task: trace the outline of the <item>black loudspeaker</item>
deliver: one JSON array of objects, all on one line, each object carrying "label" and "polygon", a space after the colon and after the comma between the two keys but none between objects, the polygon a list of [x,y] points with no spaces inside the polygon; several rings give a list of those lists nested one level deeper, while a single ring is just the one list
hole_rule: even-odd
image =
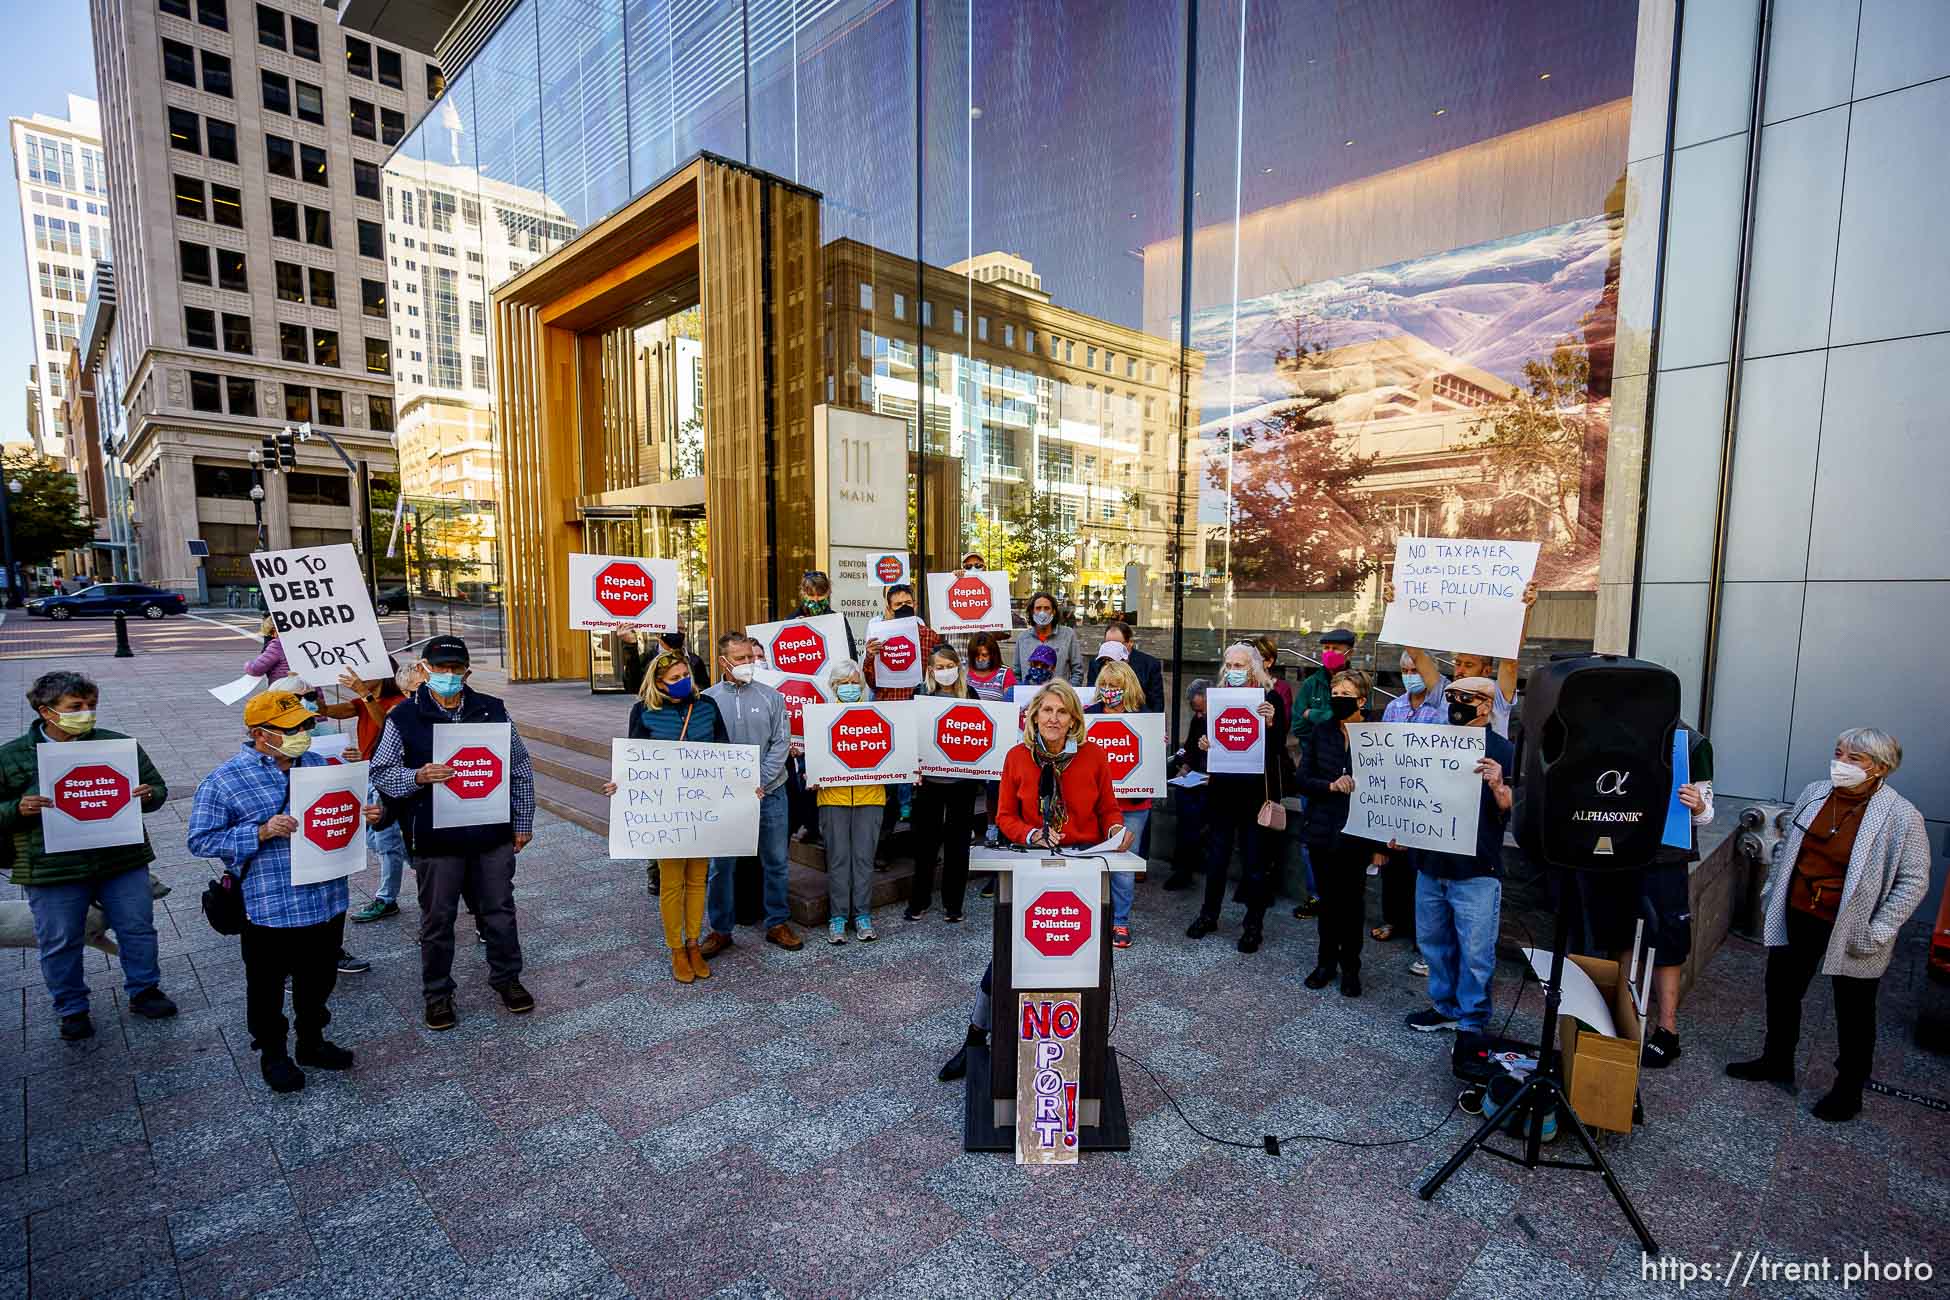
[{"label": "black loudspeaker", "polygon": [[1594,655],[1552,661],[1530,676],[1525,695],[1527,743],[1522,764],[1522,807],[1517,839],[1532,859],[1555,866],[1602,870],[1635,870],[1650,863],[1660,843],[1672,789],[1671,738],[1680,718],[1681,692],[1676,674],[1659,664],[1616,656]]}]

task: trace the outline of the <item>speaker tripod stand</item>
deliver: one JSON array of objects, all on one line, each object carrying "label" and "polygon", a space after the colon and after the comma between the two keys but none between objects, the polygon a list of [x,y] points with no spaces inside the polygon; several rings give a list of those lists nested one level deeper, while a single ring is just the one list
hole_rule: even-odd
[{"label": "speaker tripod stand", "polygon": [[[1447,1180],[1478,1150],[1532,1170],[1542,1167],[1599,1173],[1649,1256],[1661,1251],[1592,1137],[1571,1106],[1563,1081],[1556,1031],[1569,928],[1567,912],[1561,901],[1556,913],[1550,975],[1547,987],[1538,1063],[1510,1102],[1498,1109],[1419,1190],[1420,1199],[1431,1200]],[[1591,1160],[1587,1163],[1541,1157],[1543,1123],[1551,1107],[1556,1107]],[[1488,1139],[1515,1115],[1524,1126],[1524,1148],[1518,1154],[1488,1143]]]}]

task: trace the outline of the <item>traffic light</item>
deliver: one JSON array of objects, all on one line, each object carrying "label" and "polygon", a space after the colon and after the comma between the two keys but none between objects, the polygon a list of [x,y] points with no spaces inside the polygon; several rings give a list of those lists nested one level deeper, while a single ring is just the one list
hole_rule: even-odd
[{"label": "traffic light", "polygon": [[265,470],[274,472],[279,468],[278,459],[278,443],[276,437],[270,434],[265,434],[262,438],[262,463]]},{"label": "traffic light", "polygon": [[276,455],[274,468],[291,471],[297,467],[296,438],[294,431],[287,426],[276,435]]}]

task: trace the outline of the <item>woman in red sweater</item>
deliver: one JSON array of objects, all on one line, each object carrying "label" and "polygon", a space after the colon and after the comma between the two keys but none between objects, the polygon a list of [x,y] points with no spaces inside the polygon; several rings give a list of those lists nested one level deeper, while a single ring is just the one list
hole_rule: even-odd
[{"label": "woman in red sweater", "polygon": [[1003,835],[1013,843],[1041,847],[1089,847],[1102,842],[1114,833],[1121,834],[1120,850],[1130,845],[1103,751],[1083,744],[1086,718],[1079,697],[1065,681],[1047,683],[1030,702],[1023,741],[1008,754],[1002,774],[997,823]]}]

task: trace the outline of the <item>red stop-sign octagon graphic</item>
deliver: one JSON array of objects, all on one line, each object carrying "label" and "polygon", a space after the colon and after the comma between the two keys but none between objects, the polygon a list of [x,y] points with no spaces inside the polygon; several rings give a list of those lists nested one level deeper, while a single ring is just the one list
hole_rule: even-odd
[{"label": "red stop-sign octagon graphic", "polygon": [[942,713],[936,722],[935,745],[950,761],[960,764],[974,764],[979,762],[993,749],[996,739],[994,725],[986,712],[974,705],[957,705]]},{"label": "red stop-sign octagon graphic", "polygon": [[1088,733],[1088,740],[1103,750],[1114,782],[1125,781],[1138,766],[1142,757],[1140,741],[1135,731],[1126,723],[1119,721],[1093,723]]},{"label": "red stop-sign octagon graphic", "polygon": [[801,623],[784,627],[774,639],[771,646],[772,665],[778,672],[806,676],[817,676],[826,663],[828,650],[825,639],[821,633],[809,625]]},{"label": "red stop-sign octagon graphic", "polygon": [[637,564],[627,561],[617,561],[606,565],[595,573],[593,596],[597,605],[610,615],[625,619],[637,619],[655,603],[655,582],[649,571]]},{"label": "red stop-sign octagon graphic", "polygon": [[122,773],[105,764],[83,764],[71,769],[55,782],[53,799],[57,810],[76,820],[88,822],[110,819],[126,807],[131,797],[131,785]]},{"label": "red stop-sign octagon graphic", "polygon": [[1213,734],[1221,746],[1231,751],[1240,752],[1250,749],[1260,734],[1261,720],[1257,713],[1249,709],[1235,706],[1222,711],[1213,722]]},{"label": "red stop-sign octagon graphic", "polygon": [[948,589],[947,598],[949,610],[957,618],[964,621],[974,621],[988,617],[992,608],[993,594],[988,584],[979,577],[972,575],[964,575],[953,582]]},{"label": "red stop-sign octagon graphic", "polygon": [[883,585],[895,584],[902,579],[904,567],[899,558],[891,555],[884,555],[876,562],[876,576]]},{"label": "red stop-sign octagon graphic", "polygon": [[778,693],[782,696],[789,725],[790,734],[796,737],[804,737],[804,709],[807,704],[822,702],[823,698],[815,685],[809,680],[788,678],[777,687]]},{"label": "red stop-sign octagon graphic", "polygon": [[904,671],[915,663],[918,652],[916,641],[906,636],[893,636],[882,641],[879,651],[879,659],[884,668],[894,671]]},{"label": "red stop-sign octagon graphic", "polygon": [[1040,895],[1023,910],[1024,938],[1044,956],[1065,957],[1079,953],[1092,935],[1092,911],[1077,894],[1069,890],[1050,890]]},{"label": "red stop-sign octagon graphic", "polygon": [[478,799],[491,795],[500,785],[503,778],[502,761],[489,749],[482,746],[467,746],[456,751],[446,763],[454,772],[445,784],[450,792],[459,798]]},{"label": "red stop-sign octagon graphic", "polygon": [[891,754],[893,746],[893,731],[890,723],[879,711],[872,708],[857,708],[843,711],[830,726],[829,741],[834,756],[841,765],[856,771],[870,770],[883,764]]},{"label": "red stop-sign octagon graphic", "polygon": [[322,851],[330,852],[345,848],[354,838],[362,810],[359,800],[349,791],[339,791],[326,794],[313,803],[304,814],[303,835]]}]

